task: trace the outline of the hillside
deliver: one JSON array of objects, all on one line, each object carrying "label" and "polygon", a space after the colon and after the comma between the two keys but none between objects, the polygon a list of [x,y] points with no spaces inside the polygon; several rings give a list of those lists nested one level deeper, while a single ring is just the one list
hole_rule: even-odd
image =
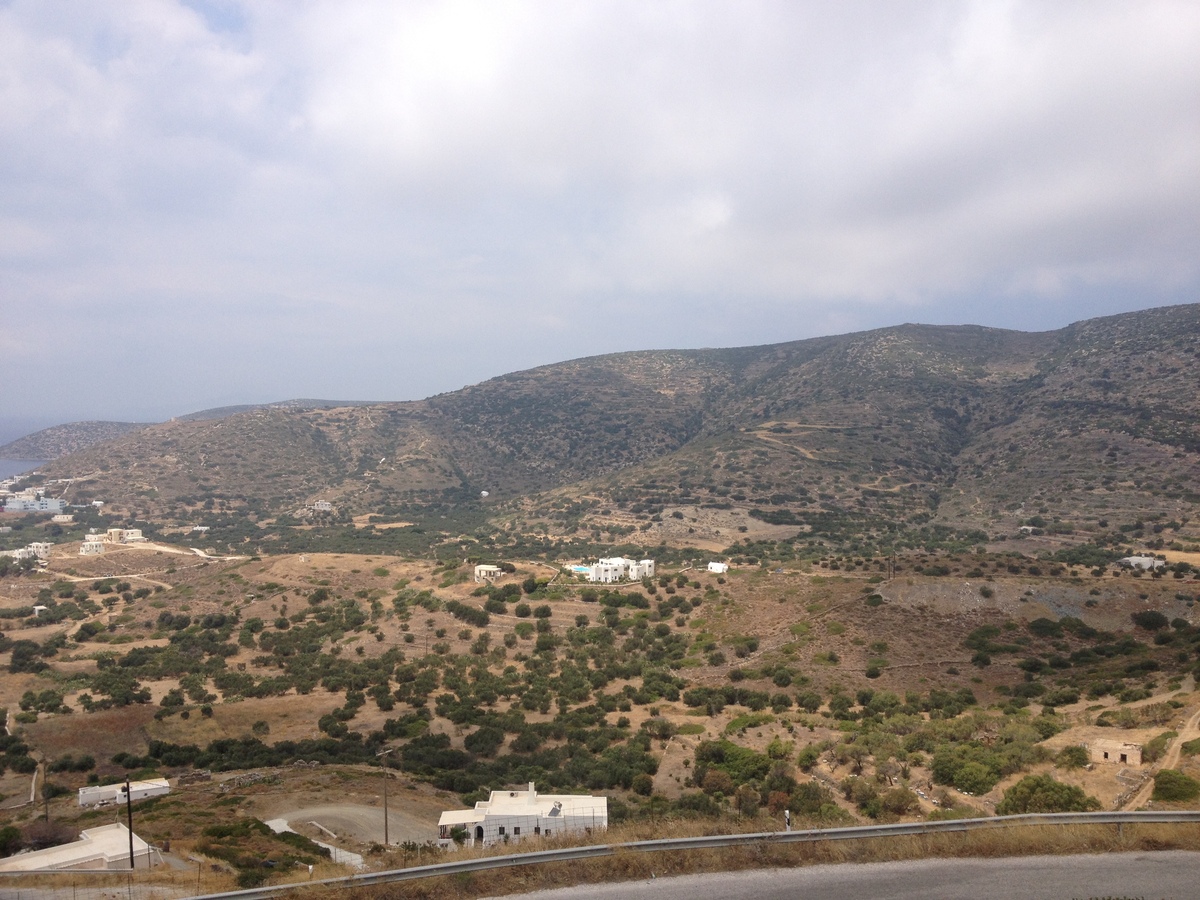
[{"label": "hillside", "polygon": [[146,427],[146,423],[136,423],[101,421],[83,421],[53,426],[25,436],[0,447],[0,459],[55,459],[128,434]]},{"label": "hillside", "polygon": [[[297,515],[315,499],[332,500],[342,521],[356,515],[419,523],[449,515],[488,540],[488,528],[549,535],[557,541],[626,540],[682,546],[756,534],[878,547],[940,525],[962,535],[1005,536],[1036,516],[1052,533],[1084,535],[1150,522],[1183,524],[1194,517],[1200,461],[1197,361],[1200,306],[1188,305],[1091,320],[1052,332],[1032,334],[983,328],[906,325],[856,334],[729,350],[645,351],[577,360],[511,374],[424,401],[318,408],[281,404],[203,421],[171,421],[59,459],[43,470],[48,478],[76,478],[70,499],[101,498],[140,519],[182,525],[214,511],[256,521]],[[699,522],[715,515],[727,528]]]}]

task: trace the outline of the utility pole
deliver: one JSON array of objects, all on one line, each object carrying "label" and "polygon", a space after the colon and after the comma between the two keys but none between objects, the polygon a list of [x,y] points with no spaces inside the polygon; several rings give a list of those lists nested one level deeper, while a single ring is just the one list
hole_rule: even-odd
[{"label": "utility pole", "polygon": [[131,800],[131,789],[128,774],[125,781],[126,796],[127,800],[127,817],[129,837],[129,854],[130,866],[131,872],[135,867],[132,809]]},{"label": "utility pole", "polygon": [[385,757],[398,748],[390,748],[377,753],[375,757],[380,758],[380,763],[383,776],[383,806],[384,828],[384,843],[385,847],[390,847],[389,823],[388,808],[388,786],[389,776]]}]

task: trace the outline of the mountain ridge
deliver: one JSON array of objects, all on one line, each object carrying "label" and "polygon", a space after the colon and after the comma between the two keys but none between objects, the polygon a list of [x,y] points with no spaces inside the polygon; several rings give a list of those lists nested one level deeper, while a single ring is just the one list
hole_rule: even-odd
[{"label": "mountain ridge", "polygon": [[[255,521],[301,510],[317,499],[329,499],[344,514],[411,520],[426,508],[471,507],[507,528],[543,530],[573,540],[553,506],[589,498],[644,539],[689,540],[660,518],[665,510],[728,506],[765,523],[807,531],[817,522],[840,521],[837,540],[881,540],[891,527],[1008,531],[1043,507],[1061,520],[1089,527],[1107,518],[1193,518],[1200,461],[1197,359],[1200,305],[1192,304],[1087,320],[1053,331],[1031,333],[974,326],[907,325],[756,347],[630,352],[583,358],[515,372],[424,400],[307,407],[264,405],[217,420],[174,420],[73,454],[44,467],[47,477],[84,479],[74,490],[120,505],[136,518],[192,521],[205,504],[249,513]],[[492,498],[480,508],[481,490]]]}]

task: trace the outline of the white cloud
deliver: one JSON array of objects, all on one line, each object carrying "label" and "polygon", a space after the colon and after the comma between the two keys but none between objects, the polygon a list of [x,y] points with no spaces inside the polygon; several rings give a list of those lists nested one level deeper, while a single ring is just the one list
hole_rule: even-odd
[{"label": "white cloud", "polygon": [[[29,385],[37,338],[50,333],[66,351],[127,341],[141,348],[125,365],[158,385],[143,402],[174,413],[242,390],[245,400],[297,395],[415,396],[516,367],[578,354],[645,346],[756,342],[918,318],[1039,327],[1115,310],[1195,297],[1200,216],[1200,8],[1190,3],[781,3],[191,2],[144,0],[83,6],[19,0],[0,8],[0,280],[6,312],[4,381]],[[180,358],[210,365],[203,390],[154,379],[155,367]],[[55,388],[81,406],[117,402],[65,379]],[[627,314],[639,327],[596,328],[587,323]],[[272,361],[267,375],[235,360],[248,353]],[[486,327],[492,339],[476,343],[471,326]]]}]

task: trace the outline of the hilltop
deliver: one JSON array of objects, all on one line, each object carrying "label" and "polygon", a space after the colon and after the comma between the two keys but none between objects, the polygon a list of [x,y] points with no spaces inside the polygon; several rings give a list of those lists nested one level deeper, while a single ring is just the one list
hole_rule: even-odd
[{"label": "hilltop", "polygon": [[47,478],[74,479],[69,500],[101,498],[140,520],[180,526],[207,517],[218,528],[236,524],[242,541],[264,522],[300,523],[314,500],[329,500],[338,511],[330,525],[356,517],[421,526],[450,517],[452,532],[543,534],[560,543],[596,541],[722,547],[744,536],[879,547],[936,527],[970,540],[1009,535],[1036,518],[1040,532],[1083,535],[1182,523],[1194,518],[1200,462],[1197,369],[1200,305],[1187,305],[1090,320],[1053,332],[1026,333],[969,326],[905,325],[848,335],[737,349],[633,352],[576,360],[519,372],[421,401],[338,406],[296,402],[257,407],[214,419],[177,420],[147,427],[57,460],[43,470]]}]

